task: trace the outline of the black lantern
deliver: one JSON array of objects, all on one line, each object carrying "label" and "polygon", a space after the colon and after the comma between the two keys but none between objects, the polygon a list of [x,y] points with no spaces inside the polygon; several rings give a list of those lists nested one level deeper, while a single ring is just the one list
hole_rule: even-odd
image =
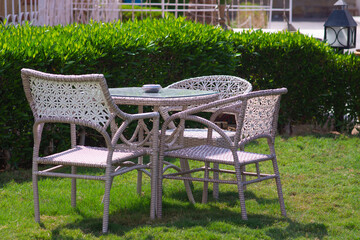
[{"label": "black lantern", "polygon": [[331,46],[342,50],[343,49],[356,48],[356,32],[357,24],[347,9],[347,5],[344,1],[340,0],[334,4],[335,9],[330,15],[324,24],[325,30],[324,40]]}]

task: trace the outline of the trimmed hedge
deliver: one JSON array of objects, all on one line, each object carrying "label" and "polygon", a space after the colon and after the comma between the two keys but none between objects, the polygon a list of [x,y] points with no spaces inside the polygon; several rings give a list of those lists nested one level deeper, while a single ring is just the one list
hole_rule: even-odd
[{"label": "trimmed hedge", "polygon": [[[331,114],[339,125],[344,124],[342,117],[347,114],[353,118],[360,113],[359,92],[357,85],[360,79],[359,59],[352,55],[338,55],[328,46],[313,38],[296,33],[284,32],[273,34],[256,31],[239,33],[225,32],[218,28],[194,23],[181,18],[169,18],[165,19],[148,19],[141,21],[102,23],[93,22],[85,25],[78,24],[50,27],[0,25],[0,99],[1,103],[0,122],[0,152],[11,153],[10,164],[14,167],[30,164],[32,153],[32,126],[33,120],[30,109],[24,95],[19,70],[24,67],[52,73],[72,74],[103,73],[110,87],[140,86],[146,83],[157,83],[164,86],[185,78],[205,75],[220,74],[236,75],[247,79],[254,85],[254,89],[285,87],[289,88],[289,93],[283,97],[280,120],[281,124],[298,122],[321,121]],[[59,133],[55,146],[66,146]],[[50,130],[57,132],[59,128]]]},{"label": "trimmed hedge", "polygon": [[238,46],[236,51],[239,55],[238,60],[240,64],[237,69],[237,75],[247,75],[256,89],[272,88],[286,86],[289,92],[282,102],[282,120],[301,122],[306,122],[314,119],[321,120],[327,117],[329,109],[328,94],[330,81],[329,74],[335,54],[332,49],[316,39],[297,33],[284,32],[276,34],[266,33],[258,31],[234,35],[235,45]]},{"label": "trimmed hedge", "polygon": [[353,121],[360,114],[359,87],[355,87],[360,82],[360,59],[353,54],[339,54],[326,44],[314,38],[298,33],[283,32],[274,34],[260,31],[252,31],[234,35],[232,39],[237,47],[235,51],[238,55],[237,60],[240,64],[237,68],[236,75],[245,76],[251,81],[255,89],[272,88],[286,86],[289,91],[282,102],[281,115],[282,123],[307,123],[311,122],[324,123],[329,117],[334,119],[338,130],[348,127],[349,121]]}]

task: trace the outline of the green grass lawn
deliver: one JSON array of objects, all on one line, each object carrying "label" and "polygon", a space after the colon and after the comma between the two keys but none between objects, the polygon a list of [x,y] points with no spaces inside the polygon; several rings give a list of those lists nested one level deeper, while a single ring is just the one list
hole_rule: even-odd
[{"label": "green grass lawn", "polygon": [[[286,138],[277,137],[276,147],[288,217],[281,217],[274,181],[267,181],[247,186],[246,203],[249,221],[241,220],[241,212],[236,187],[231,185],[220,185],[220,200],[215,202],[210,195],[208,204],[198,204],[193,205],[188,202],[183,184],[178,181],[164,180],[163,219],[152,221],[149,217],[150,193],[149,179],[144,177],[143,195],[136,195],[136,171],[115,178],[111,194],[109,235],[101,235],[102,217],[102,195],[105,187],[101,181],[78,180],[77,208],[70,207],[70,179],[43,178],[39,181],[41,224],[35,223],[33,213],[31,170],[24,170],[0,173],[0,239],[360,239],[360,138],[341,136],[316,136],[312,135]],[[264,140],[249,145],[246,150],[266,150],[266,145]],[[194,194],[196,201],[201,202],[202,183],[194,183]],[[262,166],[263,170],[271,166]]]}]

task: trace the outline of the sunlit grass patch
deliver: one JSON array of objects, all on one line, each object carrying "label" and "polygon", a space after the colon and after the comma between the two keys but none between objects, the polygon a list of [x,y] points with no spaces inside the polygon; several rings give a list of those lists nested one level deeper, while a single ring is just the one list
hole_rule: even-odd
[{"label": "sunlit grass patch", "polygon": [[[194,182],[193,194],[197,203],[193,205],[188,200],[182,181],[164,180],[163,209],[163,219],[150,220],[150,181],[147,175],[143,177],[142,195],[137,195],[136,190],[137,172],[132,172],[115,178],[111,194],[109,228],[109,234],[104,236],[101,233],[103,206],[101,202],[104,191],[104,183],[90,180],[78,180],[77,208],[72,208],[70,202],[70,191],[71,181],[67,179],[41,177],[39,181],[41,224],[34,223],[33,212],[31,170],[24,170],[0,173],[0,239],[359,239],[360,233],[360,139],[355,137],[321,136],[312,135],[286,138],[276,137],[276,148],[288,218],[281,216],[274,181],[266,181],[249,185],[245,193],[249,221],[241,220],[241,210],[235,185],[220,185],[220,197],[218,201],[212,199],[212,187],[210,183],[208,204],[201,204],[202,190],[203,183]],[[265,141],[258,141],[249,145],[245,150],[267,152]],[[271,165],[259,166],[264,170],[271,170]],[[202,166],[202,163],[191,163],[191,166]]]}]

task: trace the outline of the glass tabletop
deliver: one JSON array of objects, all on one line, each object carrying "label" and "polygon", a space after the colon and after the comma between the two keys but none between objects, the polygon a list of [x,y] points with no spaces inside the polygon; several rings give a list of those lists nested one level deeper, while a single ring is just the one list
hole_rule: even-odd
[{"label": "glass tabletop", "polygon": [[134,97],[139,98],[137,97],[146,98],[176,98],[187,97],[200,96],[216,94],[218,92],[212,91],[195,90],[185,89],[181,89],[163,88],[157,93],[145,93],[143,89],[140,87],[127,87],[123,88],[109,88],[109,91],[112,97]]}]

